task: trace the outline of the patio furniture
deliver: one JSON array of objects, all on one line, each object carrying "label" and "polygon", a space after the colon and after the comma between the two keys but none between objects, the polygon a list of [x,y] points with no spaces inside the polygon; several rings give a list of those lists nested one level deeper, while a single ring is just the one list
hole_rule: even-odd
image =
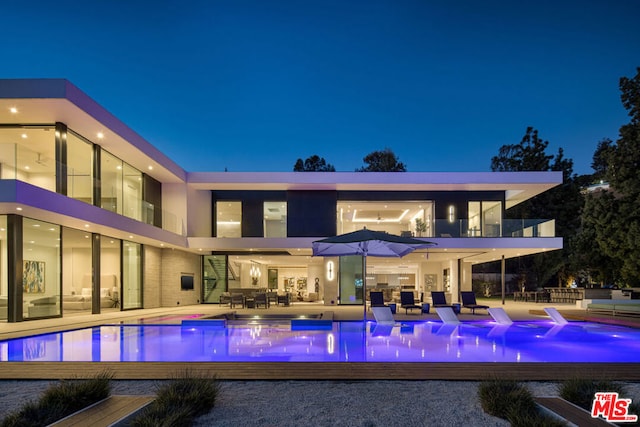
[{"label": "patio furniture", "polygon": [[432,299],[432,303],[434,307],[452,307],[451,305],[447,303],[445,293],[442,291],[432,291],[431,294]]},{"label": "patio furniture", "polygon": [[513,321],[502,307],[493,307],[488,309],[488,312],[498,324],[503,325],[509,325],[513,324]]},{"label": "patio furniture", "polygon": [[228,292],[224,292],[220,295],[219,300],[220,305],[229,305],[230,307],[231,301],[231,294]]},{"label": "patio furniture", "polygon": [[477,304],[475,293],[471,291],[461,291],[462,304],[463,308],[471,309],[472,314],[475,314],[475,309],[489,309],[490,306]]},{"label": "patio furniture", "polygon": [[382,291],[371,291],[370,293],[370,297],[371,307],[385,307],[386,305],[384,302],[384,295]]},{"label": "patio furniture", "polygon": [[452,308],[453,307],[436,307],[437,314],[441,319],[443,323],[451,325],[456,325],[460,323],[460,322]]},{"label": "patio furniture", "polygon": [[260,306],[264,306],[264,308],[268,308],[269,306],[269,302],[266,293],[257,293],[254,298],[255,309],[256,308],[260,308]]},{"label": "patio furniture", "polygon": [[405,291],[401,292],[401,308],[405,308],[405,314],[408,314],[408,310],[410,310],[417,309],[422,310],[421,306],[416,304],[415,301],[414,297],[414,293],[410,291]]},{"label": "patio furniture", "polygon": [[283,295],[277,295],[277,304],[279,305],[281,304],[285,306],[289,306],[291,303],[291,294],[289,293],[287,293]]},{"label": "patio furniture", "polygon": [[268,292],[267,295],[267,299],[270,306],[272,303],[277,305],[278,301],[277,302],[278,297],[277,292]]},{"label": "patio furniture", "polygon": [[245,307],[245,299],[243,294],[239,293],[235,293],[231,295],[230,308],[234,308],[238,305],[240,305],[242,309],[243,308]]}]

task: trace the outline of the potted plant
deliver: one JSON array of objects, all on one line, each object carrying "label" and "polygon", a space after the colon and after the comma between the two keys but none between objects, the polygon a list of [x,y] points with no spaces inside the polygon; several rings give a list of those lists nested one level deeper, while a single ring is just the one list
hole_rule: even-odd
[{"label": "potted plant", "polygon": [[426,222],[419,218],[416,218],[415,223],[415,228],[416,234],[418,237],[422,237],[422,233],[427,231],[426,230],[427,226]]}]

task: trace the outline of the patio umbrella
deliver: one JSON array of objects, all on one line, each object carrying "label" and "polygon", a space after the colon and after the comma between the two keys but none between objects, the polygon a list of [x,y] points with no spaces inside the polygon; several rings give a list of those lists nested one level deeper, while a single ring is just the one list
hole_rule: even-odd
[{"label": "patio umbrella", "polygon": [[426,248],[434,244],[434,243],[417,239],[410,237],[404,237],[391,234],[384,232],[371,230],[365,228],[352,232],[312,242],[313,256],[336,256],[359,255],[363,256],[364,264],[363,292],[364,320],[366,320],[366,260],[368,256],[383,257],[402,257],[412,252],[417,249]]}]

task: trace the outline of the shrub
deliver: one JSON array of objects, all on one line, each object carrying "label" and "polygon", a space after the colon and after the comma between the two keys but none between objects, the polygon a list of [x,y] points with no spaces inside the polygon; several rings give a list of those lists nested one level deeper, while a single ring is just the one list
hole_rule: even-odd
[{"label": "shrub", "polygon": [[219,392],[219,384],[215,377],[195,375],[188,370],[172,379],[169,383],[163,384],[157,387],[155,400],[130,422],[131,427],[163,426],[168,427],[175,427],[190,426],[195,418],[209,412],[213,407]]},{"label": "shrub", "polygon": [[90,405],[106,398],[110,395],[112,374],[104,371],[92,378],[84,379],[63,380],[51,386],[45,391],[37,402],[27,402],[21,409],[6,416],[1,425],[2,427],[25,426],[45,426],[74,413]]},{"label": "shrub", "polygon": [[579,406],[588,411],[592,409],[592,403],[596,392],[617,392],[620,396],[624,396],[626,392],[622,384],[610,381],[602,380],[594,380],[577,378],[573,378],[562,382],[559,386],[559,393],[560,397]]},{"label": "shrub", "polygon": [[483,410],[489,414],[504,419],[508,420],[513,427],[543,426],[550,427],[562,426],[567,425],[563,422],[549,417],[542,413],[535,402],[532,394],[528,388],[513,380],[499,379],[491,379],[480,383],[478,390],[479,397]]}]

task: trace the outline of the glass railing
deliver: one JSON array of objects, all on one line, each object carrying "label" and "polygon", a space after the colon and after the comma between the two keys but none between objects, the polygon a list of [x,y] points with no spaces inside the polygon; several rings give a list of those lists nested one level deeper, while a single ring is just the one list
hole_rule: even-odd
[{"label": "glass railing", "polygon": [[[375,228],[376,231],[385,231],[389,233],[408,237],[429,238],[477,238],[482,237],[486,238],[529,237],[555,237],[555,220],[541,219],[504,219],[499,223],[486,223],[481,226],[476,223],[471,223],[467,220],[457,220],[452,222],[444,219],[432,221],[427,224],[426,231],[418,232],[409,229],[408,224],[403,228],[398,224],[378,224]],[[350,229],[344,232],[354,231]]]}]

